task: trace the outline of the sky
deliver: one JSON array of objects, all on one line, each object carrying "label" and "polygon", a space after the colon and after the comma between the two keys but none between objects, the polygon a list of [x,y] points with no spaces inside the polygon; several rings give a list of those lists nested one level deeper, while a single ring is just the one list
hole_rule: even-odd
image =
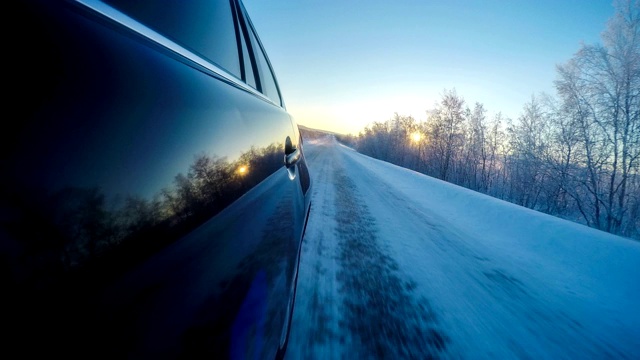
[{"label": "sky", "polygon": [[556,77],[556,65],[566,63],[579,48],[581,43],[592,44],[600,42],[600,35],[614,10],[611,0],[441,0],[373,0],[367,1],[345,0],[242,0],[272,63],[287,109],[299,124],[318,129],[355,134],[374,121],[385,121],[393,117],[394,113],[413,116],[417,120],[426,120],[426,111],[433,108],[445,90],[455,90],[471,108],[477,102],[482,103],[491,118],[497,111],[514,120],[519,116],[523,105],[536,93],[554,93],[553,82]]}]

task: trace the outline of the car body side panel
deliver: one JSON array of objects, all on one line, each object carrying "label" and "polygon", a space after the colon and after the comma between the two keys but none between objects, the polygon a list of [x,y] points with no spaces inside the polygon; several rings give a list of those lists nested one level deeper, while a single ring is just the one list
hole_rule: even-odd
[{"label": "car body side panel", "polygon": [[273,357],[279,342],[298,254],[308,205],[308,196],[301,186],[300,167],[307,168],[304,158],[297,164],[293,180],[283,163],[285,138],[298,139],[297,128],[284,109],[247,90],[201,68],[164,47],[75,4],[31,1],[20,5],[16,13],[30,31],[28,38],[10,39],[12,73],[8,84],[11,94],[8,114],[19,114],[12,129],[2,133],[0,196],[0,259],[7,296],[2,311],[11,346],[27,354],[44,352],[72,357],[175,357],[190,355]]}]

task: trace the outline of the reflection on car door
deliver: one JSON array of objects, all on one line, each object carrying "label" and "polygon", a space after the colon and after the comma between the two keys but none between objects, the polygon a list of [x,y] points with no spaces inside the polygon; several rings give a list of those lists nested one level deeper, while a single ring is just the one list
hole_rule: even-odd
[{"label": "reflection on car door", "polygon": [[[17,14],[39,45],[11,39],[10,47],[23,56],[11,58],[11,68],[22,76],[8,81],[15,97],[8,109],[25,117],[11,132],[4,132],[1,164],[6,171],[0,182],[0,248],[7,286],[4,329],[10,334],[8,352],[18,348],[22,354],[76,357],[178,357],[182,356],[273,357],[284,342],[293,296],[301,240],[308,211],[309,178],[298,130],[284,107],[272,68],[240,1],[199,1],[172,8],[152,2],[105,1],[53,2],[33,0],[19,6]],[[35,67],[25,59],[41,59],[45,54],[46,67]],[[203,41],[199,35],[213,33]]]}]

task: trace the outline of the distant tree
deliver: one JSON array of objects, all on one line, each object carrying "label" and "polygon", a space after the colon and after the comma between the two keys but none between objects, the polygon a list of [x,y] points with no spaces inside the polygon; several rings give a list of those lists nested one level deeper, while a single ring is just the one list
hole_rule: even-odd
[{"label": "distant tree", "polygon": [[464,115],[464,99],[457,95],[455,90],[445,91],[440,102],[433,111],[431,111],[427,119],[427,129],[429,141],[429,151],[431,155],[432,164],[435,168],[437,177],[446,181],[450,180],[451,170],[454,162],[459,155],[463,145],[464,139],[463,131]]},{"label": "distant tree", "polygon": [[524,105],[523,111],[516,124],[511,124],[508,129],[511,152],[509,161],[510,191],[509,196],[511,200],[520,205],[532,208],[538,208],[540,197],[545,188],[548,175],[545,169],[549,144],[549,122],[540,101],[533,95],[531,101]]},{"label": "distant tree", "polygon": [[546,169],[548,173],[548,183],[546,205],[545,212],[557,215],[569,215],[572,211],[573,206],[571,193],[573,190],[572,175],[576,170],[575,164],[578,154],[577,149],[579,145],[579,138],[578,129],[572,116],[565,111],[558,100],[550,96],[545,96],[544,101],[547,108],[547,114],[549,121],[551,131],[547,150]]},{"label": "distant tree", "polygon": [[502,189],[504,189],[501,179],[503,178],[504,168],[505,168],[500,155],[505,153],[504,147],[505,135],[502,129],[503,117],[501,113],[497,113],[489,125],[489,130],[487,134],[485,146],[487,148],[484,151],[486,155],[487,168],[482,181],[483,186],[480,190],[497,197],[502,197]]},{"label": "distant tree", "polygon": [[475,103],[473,111],[467,108],[465,117],[467,121],[466,126],[464,146],[465,147],[464,156],[460,167],[463,172],[462,177],[462,185],[475,190],[485,189],[484,181],[487,170],[487,141],[486,134],[487,130],[486,117],[486,111],[481,103]]}]

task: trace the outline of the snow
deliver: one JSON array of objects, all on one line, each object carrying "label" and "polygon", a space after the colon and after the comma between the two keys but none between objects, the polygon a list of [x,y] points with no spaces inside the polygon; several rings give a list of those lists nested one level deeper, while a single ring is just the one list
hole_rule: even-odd
[{"label": "snow", "polygon": [[443,358],[636,358],[640,352],[640,243],[527,209],[359,154],[328,137],[305,142],[305,151],[313,180],[312,211],[303,246],[288,358],[434,357]]}]

